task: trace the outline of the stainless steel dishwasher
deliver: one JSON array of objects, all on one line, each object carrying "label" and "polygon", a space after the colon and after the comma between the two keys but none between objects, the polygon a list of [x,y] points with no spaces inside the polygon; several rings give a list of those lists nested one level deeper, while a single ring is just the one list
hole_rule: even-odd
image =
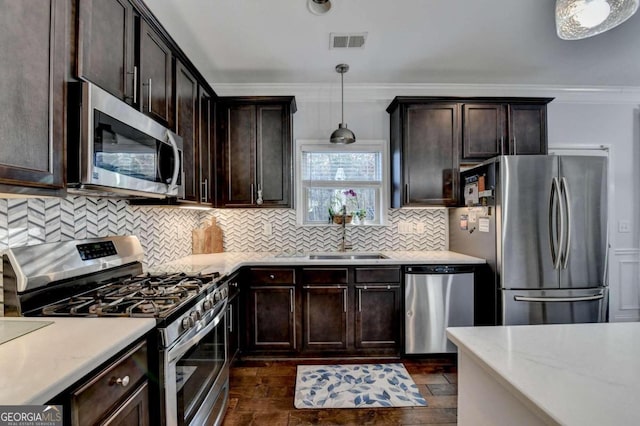
[{"label": "stainless steel dishwasher", "polygon": [[455,326],[474,326],[474,280],[473,267],[467,266],[450,266],[434,265],[432,266],[413,266],[405,268],[405,354],[449,353],[457,351],[456,346],[447,340],[445,328]]}]

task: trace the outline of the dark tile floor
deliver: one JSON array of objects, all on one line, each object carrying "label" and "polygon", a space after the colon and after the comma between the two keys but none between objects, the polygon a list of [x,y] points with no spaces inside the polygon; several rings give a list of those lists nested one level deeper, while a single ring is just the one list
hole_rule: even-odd
[{"label": "dark tile floor", "polygon": [[230,376],[230,399],[223,426],[246,425],[402,425],[455,425],[457,417],[457,371],[454,358],[432,358],[423,360],[404,359],[400,360],[405,366],[428,403],[427,407],[345,409],[296,409],[293,404],[296,374],[296,365],[346,363],[398,362],[398,360],[371,360],[263,361],[240,361],[232,366]]}]

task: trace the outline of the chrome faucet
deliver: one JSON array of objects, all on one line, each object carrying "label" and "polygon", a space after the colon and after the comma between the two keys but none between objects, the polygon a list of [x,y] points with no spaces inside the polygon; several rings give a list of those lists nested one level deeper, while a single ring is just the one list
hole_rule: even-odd
[{"label": "chrome faucet", "polygon": [[342,214],[342,236],[340,248],[340,252],[344,252],[352,249],[352,244],[346,241],[346,206],[343,206],[341,216]]}]

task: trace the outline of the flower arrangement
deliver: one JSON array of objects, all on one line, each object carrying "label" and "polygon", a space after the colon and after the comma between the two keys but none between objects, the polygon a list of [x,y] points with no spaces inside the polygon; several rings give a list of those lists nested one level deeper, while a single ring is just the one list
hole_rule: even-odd
[{"label": "flower arrangement", "polygon": [[332,221],[338,223],[335,218],[341,217],[339,220],[341,224],[342,222],[341,216],[344,215],[348,217],[347,223],[349,223],[354,216],[360,220],[364,220],[367,214],[366,209],[362,208],[358,194],[352,189],[348,189],[341,191],[337,191],[332,200],[328,209],[330,222]]}]

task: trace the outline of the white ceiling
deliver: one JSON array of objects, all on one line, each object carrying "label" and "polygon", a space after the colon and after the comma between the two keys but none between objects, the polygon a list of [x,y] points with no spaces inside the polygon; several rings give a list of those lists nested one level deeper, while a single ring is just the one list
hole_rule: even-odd
[{"label": "white ceiling", "polygon": [[[554,12],[555,0],[333,0],[333,9],[324,16],[311,15],[306,6],[306,0],[145,0],[149,7],[215,89],[217,83],[237,84],[250,83],[332,83],[340,81],[334,68],[337,63],[349,63],[350,71],[345,76],[345,83],[388,84],[392,83],[453,84],[520,84],[576,87],[593,86],[615,86],[640,87],[640,12],[617,28],[589,39],[570,41],[559,40],[555,32]],[[329,50],[330,32],[368,32],[365,49]]]}]

